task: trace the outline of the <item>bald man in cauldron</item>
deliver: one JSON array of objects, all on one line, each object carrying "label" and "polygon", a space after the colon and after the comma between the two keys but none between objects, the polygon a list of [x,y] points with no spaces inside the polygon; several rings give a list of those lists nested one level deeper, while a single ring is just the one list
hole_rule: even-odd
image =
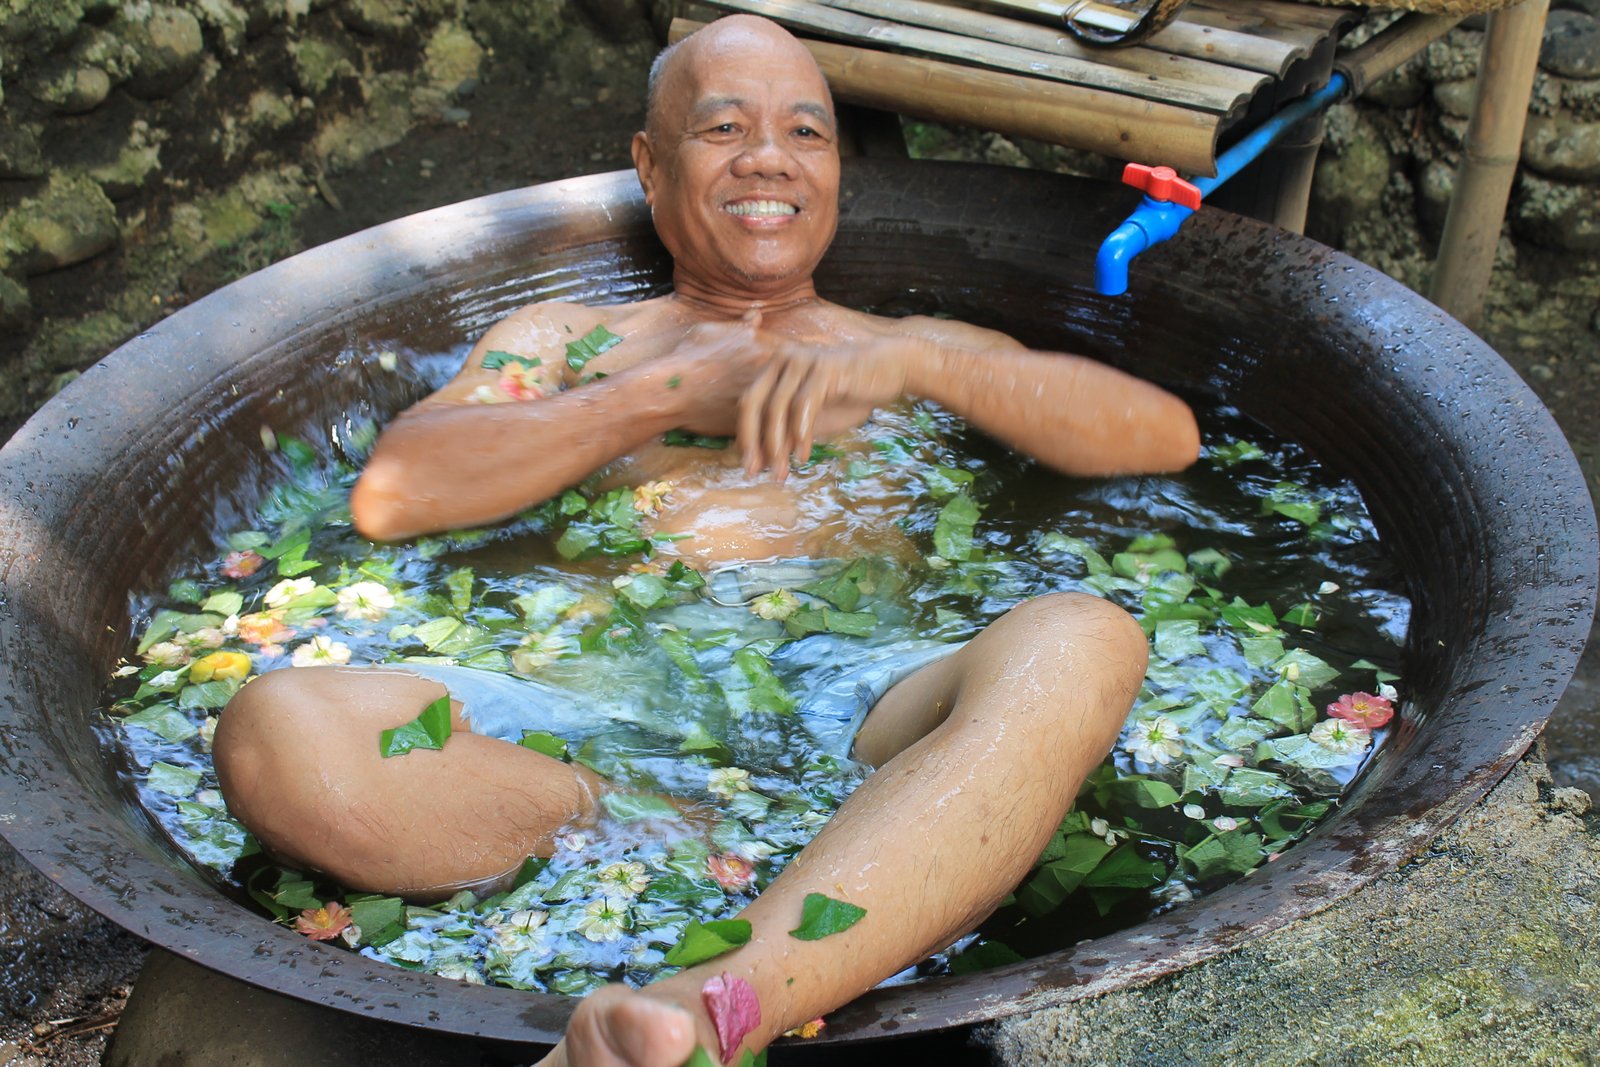
[{"label": "bald man in cauldron", "polygon": [[[830,91],[806,48],[772,22],[739,15],[719,21],[663,53],[651,75],[647,128],[633,137],[632,156],[659,235],[675,261],[672,294],[623,306],[530,305],[485,333],[454,380],[395,420],[383,434],[351,500],[358,530],[381,541],[498,521],[551,497],[603,469],[621,485],[671,478],[655,532],[694,534],[673,550],[702,564],[870,552],[873,531],[831,521],[828,470],[788,476],[815,441],[848,440],[880,409],[920,397],[1056,470],[1077,476],[1179,470],[1197,458],[1198,432],[1189,407],[1161,389],[1084,358],[1028,350],[1004,335],[949,320],[879,318],[823,300],[812,277],[835,232],[840,164]],[[856,736],[852,755],[877,769],[742,916],[754,930],[744,947],[639,990],[611,985],[585,998],[548,1063],[678,1067],[699,1044],[727,1062],[838,1006],[974,928],[1021,879],[1118,733],[1145,672],[1146,638],[1126,613],[1095,597],[1060,593],[1019,604],[968,643],[898,682],[878,701]],[[215,757],[229,805],[273,855],[356,888],[425,899],[506,879],[530,855],[549,855],[558,830],[591,819],[607,783],[594,773],[501,740],[460,732],[443,749],[385,761],[371,739],[445,693],[445,685],[396,668],[319,667],[273,671],[243,688],[221,719]],[[821,893],[866,909],[855,926],[818,942],[793,939],[807,894]],[[623,339],[576,374],[566,365],[565,343],[602,325]],[[727,451],[662,447],[672,429],[737,438]],[[500,371],[483,366],[489,352],[507,352],[531,362],[507,396]],[[720,1036],[707,1012],[707,994],[745,1007]],[[308,841],[307,825],[332,829]]]}]

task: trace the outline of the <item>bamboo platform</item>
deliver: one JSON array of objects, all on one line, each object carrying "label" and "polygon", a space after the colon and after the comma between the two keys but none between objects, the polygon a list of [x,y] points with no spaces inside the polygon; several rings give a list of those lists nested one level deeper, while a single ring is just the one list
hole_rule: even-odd
[{"label": "bamboo platform", "polygon": [[[979,127],[1200,175],[1214,175],[1218,141],[1227,127],[1250,112],[1253,101],[1274,95],[1299,64],[1317,57],[1326,63],[1340,30],[1355,18],[1351,10],[1272,0],[1194,0],[1173,23],[1138,46],[1116,49],[1088,48],[1049,24],[999,14],[991,5],[930,0],[709,0],[689,6],[688,14],[752,13],[771,18],[802,37],[814,54],[839,101],[916,117]],[[674,20],[670,36],[675,40],[696,28],[704,19],[682,18]]]}]

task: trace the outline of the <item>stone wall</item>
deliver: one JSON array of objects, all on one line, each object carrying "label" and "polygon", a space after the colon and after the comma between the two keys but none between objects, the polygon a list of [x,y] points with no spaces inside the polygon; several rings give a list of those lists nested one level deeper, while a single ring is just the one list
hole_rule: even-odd
[{"label": "stone wall", "polygon": [[12,424],[73,374],[179,303],[297,249],[292,219],[311,202],[335,199],[328,179],[427,125],[466,123],[487,64],[537,69],[557,81],[583,75],[609,49],[629,52],[635,67],[653,50],[646,6],[635,0],[140,0],[0,0],[0,425]]},{"label": "stone wall", "polygon": [[[609,91],[635,99],[670,0],[29,0],[0,0],[0,427],[10,427],[74,374],[174,307],[304,245],[296,220],[309,206],[338,203],[334,178],[431,127],[468,125],[485,87],[511,69],[530,73],[551,95],[550,127],[575,133],[600,124],[579,110]],[[1566,360],[1600,366],[1600,17],[1600,0],[1554,0],[1514,199],[1483,331],[1495,344],[1539,348],[1557,331]],[[1465,128],[1482,29],[1460,28],[1353,104],[1332,109],[1308,231],[1424,291]],[[913,151],[1111,173],[1114,163],[1056,149],[916,124],[910,129]],[[436,191],[442,203],[482,191],[457,186]],[[565,172],[593,169],[600,154],[586,151]],[[1564,374],[1562,366],[1539,357],[1530,374]]]}]

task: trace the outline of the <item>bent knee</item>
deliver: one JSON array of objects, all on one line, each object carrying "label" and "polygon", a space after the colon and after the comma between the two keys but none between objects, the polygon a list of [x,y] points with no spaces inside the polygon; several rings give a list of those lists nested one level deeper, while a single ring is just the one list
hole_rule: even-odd
[{"label": "bent knee", "polygon": [[1053,642],[1068,640],[1088,641],[1104,648],[1105,653],[1137,659],[1142,675],[1148,648],[1146,636],[1137,622],[1128,612],[1106,599],[1083,593],[1065,592],[1048,594],[1022,602],[1013,608],[1001,619],[1025,637]]}]

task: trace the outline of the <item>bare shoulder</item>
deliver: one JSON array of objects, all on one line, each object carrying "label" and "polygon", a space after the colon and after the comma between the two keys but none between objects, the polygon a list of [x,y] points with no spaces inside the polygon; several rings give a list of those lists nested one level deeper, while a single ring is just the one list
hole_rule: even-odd
[{"label": "bare shoulder", "polygon": [[998,349],[1023,349],[1023,345],[1007,334],[954,319],[938,318],[930,316],[915,315],[887,321],[895,334],[931,341],[948,347],[979,351]]}]

